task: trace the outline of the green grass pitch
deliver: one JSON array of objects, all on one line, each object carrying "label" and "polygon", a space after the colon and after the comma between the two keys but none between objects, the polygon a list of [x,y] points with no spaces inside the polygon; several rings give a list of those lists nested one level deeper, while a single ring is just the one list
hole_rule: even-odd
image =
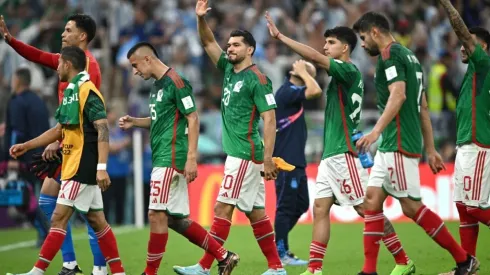
[{"label": "green grass pitch", "polygon": [[[362,236],[363,224],[333,224],[330,241],[325,258],[323,274],[340,275],[354,275],[361,270],[363,259]],[[411,223],[397,223],[395,228],[403,245],[409,256],[415,262],[417,269],[416,274],[436,274],[450,270],[454,265],[452,258],[447,252],[440,248],[425,235],[421,228]],[[20,243],[36,239],[34,230],[5,230],[0,232],[0,275],[10,272],[26,272],[31,269],[37,257],[38,249],[31,247],[18,247]],[[233,226],[225,247],[240,254],[241,260],[239,266],[235,269],[234,274],[257,275],[267,270],[267,264],[253,236],[250,226]],[[145,265],[147,243],[149,235],[149,229],[138,230],[119,227],[116,231],[118,244],[122,260],[128,275],[140,275]],[[188,265],[195,264],[202,254],[201,249],[191,244],[184,238],[171,231],[159,274],[173,274],[172,265]],[[290,246],[292,251],[302,258],[308,258],[309,246],[311,239],[311,225],[298,225],[290,235]],[[75,246],[78,261],[86,275],[90,274],[92,267],[92,261],[89,245],[83,228],[78,228],[74,230]],[[490,275],[490,234],[489,229],[481,226],[477,254],[482,264],[479,275]],[[389,274],[394,265],[393,259],[382,244],[378,265],[378,274],[383,275]],[[59,252],[45,275],[52,275],[57,274],[61,267],[61,256]],[[458,223],[446,223],[454,236],[459,240]],[[287,266],[288,274],[301,274],[306,267],[291,267]],[[213,274],[217,274],[217,269],[213,268]]]}]

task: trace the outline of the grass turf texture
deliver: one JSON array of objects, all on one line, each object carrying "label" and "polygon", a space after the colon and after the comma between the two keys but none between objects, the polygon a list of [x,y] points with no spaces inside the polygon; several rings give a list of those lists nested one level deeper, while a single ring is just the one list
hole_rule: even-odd
[{"label": "grass turf texture", "polygon": [[[324,274],[353,275],[361,270],[363,261],[362,234],[363,224],[333,224],[331,234],[331,240],[328,246],[324,263]],[[409,256],[415,262],[417,269],[416,274],[436,274],[450,270],[455,265],[449,253],[442,249],[425,234],[423,230],[413,223],[397,223],[395,228],[404,247]],[[26,272],[30,270],[37,258],[38,249],[33,247],[13,249],[5,252],[3,248],[7,245],[35,239],[35,232],[31,230],[2,230],[0,234],[0,275],[10,272]],[[239,266],[235,269],[234,274],[253,275],[262,274],[267,268],[267,264],[253,235],[251,227],[247,226],[233,226],[225,247],[240,254],[241,260]],[[128,275],[139,275],[144,270],[149,229],[139,230],[124,230],[116,235],[121,256]],[[197,263],[202,254],[202,250],[190,243],[184,238],[174,232],[170,232],[169,241],[160,267],[159,274],[173,274],[172,265],[191,265]],[[308,258],[312,229],[312,225],[298,225],[290,235],[290,249],[303,259]],[[88,242],[83,228],[78,228],[74,230],[75,246],[77,260],[85,274],[90,274],[92,267],[92,258]],[[482,265],[479,274],[490,274],[490,233],[488,228],[481,226],[477,253]],[[393,256],[381,244],[378,262],[378,273],[382,275],[389,274],[394,266]],[[61,268],[61,254],[59,251],[45,275],[57,274]],[[447,223],[450,230],[459,242],[458,223]],[[288,274],[301,274],[306,267],[293,267],[287,266]],[[212,274],[217,274],[217,268],[213,267]]]}]

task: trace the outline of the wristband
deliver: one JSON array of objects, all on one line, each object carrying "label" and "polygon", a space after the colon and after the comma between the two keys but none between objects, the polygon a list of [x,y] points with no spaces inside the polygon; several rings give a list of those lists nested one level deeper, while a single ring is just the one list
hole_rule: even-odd
[{"label": "wristband", "polygon": [[105,163],[100,163],[98,164],[97,165],[97,169],[98,171],[101,170],[105,171],[107,168],[107,164]]}]

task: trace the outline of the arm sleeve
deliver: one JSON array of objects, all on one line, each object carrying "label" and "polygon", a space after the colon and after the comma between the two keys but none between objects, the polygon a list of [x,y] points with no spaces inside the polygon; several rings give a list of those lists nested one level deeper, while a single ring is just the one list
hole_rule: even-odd
[{"label": "arm sleeve", "polygon": [[386,77],[387,83],[388,86],[395,82],[402,81],[406,81],[407,79],[405,73],[405,62],[409,62],[405,59],[402,59],[402,57],[397,55],[392,52],[391,53],[390,57],[386,60],[383,61],[384,65],[384,72]]},{"label": "arm sleeve", "polygon": [[222,53],[217,63],[217,68],[223,71],[225,71],[228,65],[230,64],[228,60],[225,52],[222,52]]},{"label": "arm sleeve", "polygon": [[256,105],[259,112],[260,113],[277,108],[276,103],[272,89],[271,81],[267,77],[267,83],[263,84],[257,79],[253,80],[252,88],[254,105]]},{"label": "arm sleeve", "polygon": [[55,70],[57,69],[58,65],[59,54],[55,54],[42,51],[32,46],[26,44],[14,38],[12,38],[9,44],[13,49],[23,57],[28,60],[32,62],[37,63]]},{"label": "arm sleeve", "polygon": [[87,102],[85,103],[84,112],[87,116],[90,122],[93,122],[98,120],[107,118],[107,116],[104,104],[102,100],[95,92],[91,91],[87,99]]},{"label": "arm sleeve", "polygon": [[486,70],[490,65],[490,58],[488,54],[484,51],[480,44],[476,43],[478,44],[475,47],[475,49],[469,58],[475,64],[475,68],[476,70],[485,68]]},{"label": "arm sleeve", "polygon": [[300,87],[292,85],[288,87],[287,86],[286,90],[280,93],[276,93],[276,99],[279,99],[280,96],[280,102],[282,102],[287,105],[291,105],[297,103],[299,103],[305,100],[306,100],[306,94],[305,96],[306,87]]},{"label": "arm sleeve", "polygon": [[192,92],[192,87],[187,82],[184,87],[179,89],[174,86],[172,87],[175,100],[178,110],[185,115],[187,115],[191,113],[196,111],[196,108],[195,99]]},{"label": "arm sleeve", "polygon": [[352,72],[350,68],[351,64],[336,59],[330,58],[330,67],[327,73],[338,81],[343,84],[351,84]]}]

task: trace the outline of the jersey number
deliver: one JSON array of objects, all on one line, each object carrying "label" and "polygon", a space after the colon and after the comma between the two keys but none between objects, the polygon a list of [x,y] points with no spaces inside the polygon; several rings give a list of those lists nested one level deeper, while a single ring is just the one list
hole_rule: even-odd
[{"label": "jersey number", "polygon": [[222,100],[225,106],[228,106],[230,100],[231,92],[226,86],[224,89],[224,93],[223,98]]},{"label": "jersey number", "polygon": [[[350,114],[349,118],[355,122],[356,122],[360,119],[360,115],[362,102],[362,97],[358,94],[354,93],[353,95],[352,93],[351,99],[353,104],[359,103],[359,106]],[[360,88],[363,92],[364,90],[364,84],[362,80],[359,81],[358,88]]]},{"label": "jersey number", "polygon": [[151,117],[152,120],[156,120],[157,118],[157,113],[155,109],[155,104],[149,104],[150,109]]},{"label": "jersey number", "polygon": [[421,100],[423,88],[423,81],[422,83],[423,73],[421,72],[416,72],[416,76],[419,87],[418,95],[417,99],[418,105],[418,110],[420,114],[421,106]]}]

